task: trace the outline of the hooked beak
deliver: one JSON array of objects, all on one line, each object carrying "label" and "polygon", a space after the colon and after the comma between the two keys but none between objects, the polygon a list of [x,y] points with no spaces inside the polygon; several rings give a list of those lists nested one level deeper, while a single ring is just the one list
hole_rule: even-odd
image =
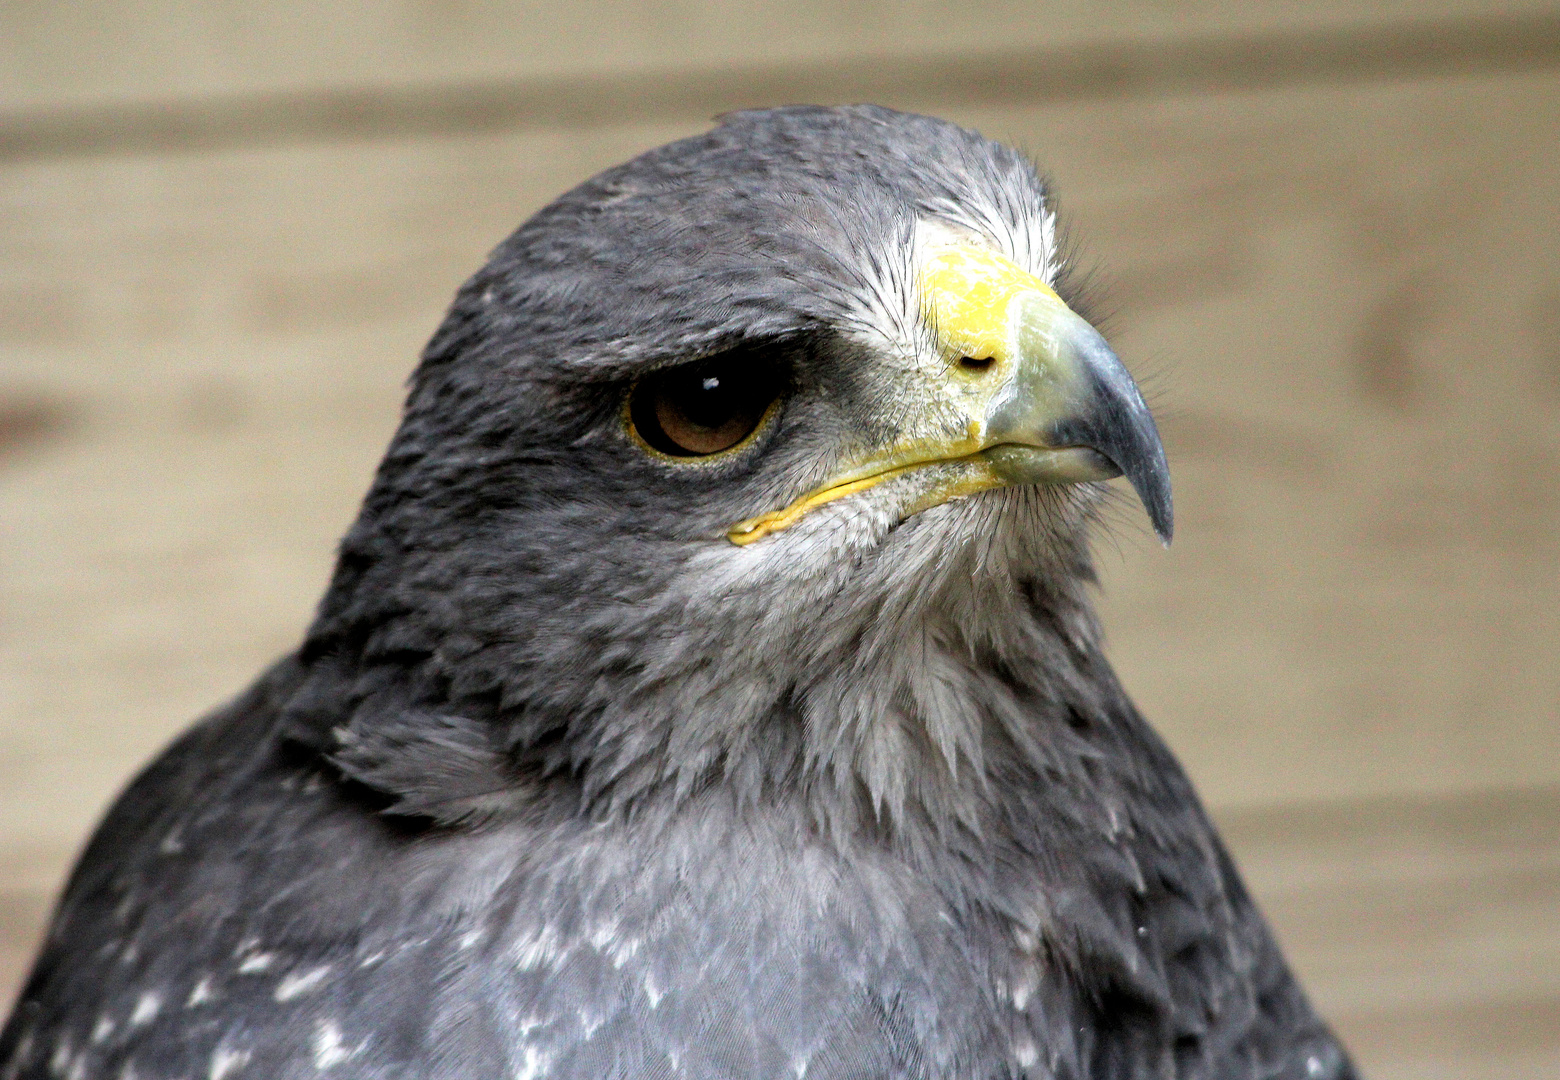
[{"label": "hooked beak", "polygon": [[901,415],[909,418],[891,445],[868,450],[856,463],[785,508],[736,524],[727,537],[744,545],[790,525],[813,508],[909,472],[941,465],[937,480],[913,502],[909,514],[982,490],[1021,484],[1059,485],[1125,476],[1139,496],[1161,541],[1168,545],[1174,528],[1169,470],[1156,425],[1130,374],[1096,329],[1069,309],[1045,283],[988,247],[967,241],[926,246],[918,255],[921,305],[949,362],[943,376],[905,387]]}]

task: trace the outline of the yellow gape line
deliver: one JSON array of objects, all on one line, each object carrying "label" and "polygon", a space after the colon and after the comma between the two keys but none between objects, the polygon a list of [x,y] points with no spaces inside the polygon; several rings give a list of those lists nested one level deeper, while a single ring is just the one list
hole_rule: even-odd
[{"label": "yellow gape line", "polygon": [[740,522],[728,531],[728,539],[740,546],[746,545],[772,533],[787,528],[812,509],[838,499],[867,489],[926,464],[926,462],[915,462],[821,489],[803,497],[782,510],[774,511]]},{"label": "yellow gape line", "polygon": [[[981,463],[980,453],[981,447],[980,433],[972,423],[967,439],[961,445],[968,451],[963,454],[927,456],[924,448],[914,447],[850,474],[840,477],[800,498],[785,508],[739,522],[727,532],[728,539],[739,546],[746,545],[793,524],[808,512],[831,501],[863,491],[911,471],[928,465],[958,461]],[[985,487],[997,486],[1002,482],[993,478]],[[975,489],[965,493],[973,494]]]}]

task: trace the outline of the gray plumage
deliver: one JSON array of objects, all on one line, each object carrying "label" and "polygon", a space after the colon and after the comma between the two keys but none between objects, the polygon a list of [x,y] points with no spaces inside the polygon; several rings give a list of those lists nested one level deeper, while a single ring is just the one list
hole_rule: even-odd
[{"label": "gray plumage", "polygon": [[[237,702],[199,724],[132,784],[85,851],[0,1049],[0,1078],[525,1078],[1345,1078],[1348,1058],[1306,1003],[1180,769],[1120,689],[1101,651],[1087,545],[1101,487],[1005,487],[899,518],[885,492],[840,501],[793,529],[742,549],[724,539],[729,524],[784,504],[818,482],[884,416],[875,340],[913,341],[920,329],[903,299],[914,223],[929,216],[1002,238],[1074,300],[1055,251],[1046,190],[1027,159],[968,131],[927,118],[859,107],[738,113],[712,132],[650,152],[569,192],[521,227],[461,291],[414,377],[405,413],[305,642]],[[622,437],[623,395],[644,374],[713,355],[783,372],[784,409],[744,452],[692,467],[669,468]]]}]

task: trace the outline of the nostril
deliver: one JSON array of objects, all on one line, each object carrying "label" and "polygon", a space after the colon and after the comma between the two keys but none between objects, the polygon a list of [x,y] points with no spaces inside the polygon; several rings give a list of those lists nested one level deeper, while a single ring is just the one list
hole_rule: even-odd
[{"label": "nostril", "polygon": [[977,373],[986,371],[992,366],[993,358],[988,356],[983,358],[964,356],[959,359],[959,365],[966,370]]}]

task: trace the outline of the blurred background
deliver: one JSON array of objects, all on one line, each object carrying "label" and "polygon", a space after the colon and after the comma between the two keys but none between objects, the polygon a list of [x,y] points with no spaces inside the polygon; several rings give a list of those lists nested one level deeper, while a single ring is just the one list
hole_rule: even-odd
[{"label": "blurred background", "polygon": [[1177,483],[1177,542],[1161,551],[1134,510],[1100,549],[1113,654],[1127,684],[1188,765],[1314,996],[1374,1078],[1560,1076],[1560,0],[1129,1],[1098,7],[1075,0],[791,0],[763,5],[694,0],[488,3],[483,0],[373,0],[352,6],[239,0],[6,0],[0,7],[0,999],[13,994],[71,856],[116,789],[160,746],[297,642],[398,412],[404,379],[458,284],[525,215],[591,173],[745,105],[866,100],[943,115],[1030,150],[1057,182],[1066,216],[1109,301],[1111,337],[1157,401]]}]

